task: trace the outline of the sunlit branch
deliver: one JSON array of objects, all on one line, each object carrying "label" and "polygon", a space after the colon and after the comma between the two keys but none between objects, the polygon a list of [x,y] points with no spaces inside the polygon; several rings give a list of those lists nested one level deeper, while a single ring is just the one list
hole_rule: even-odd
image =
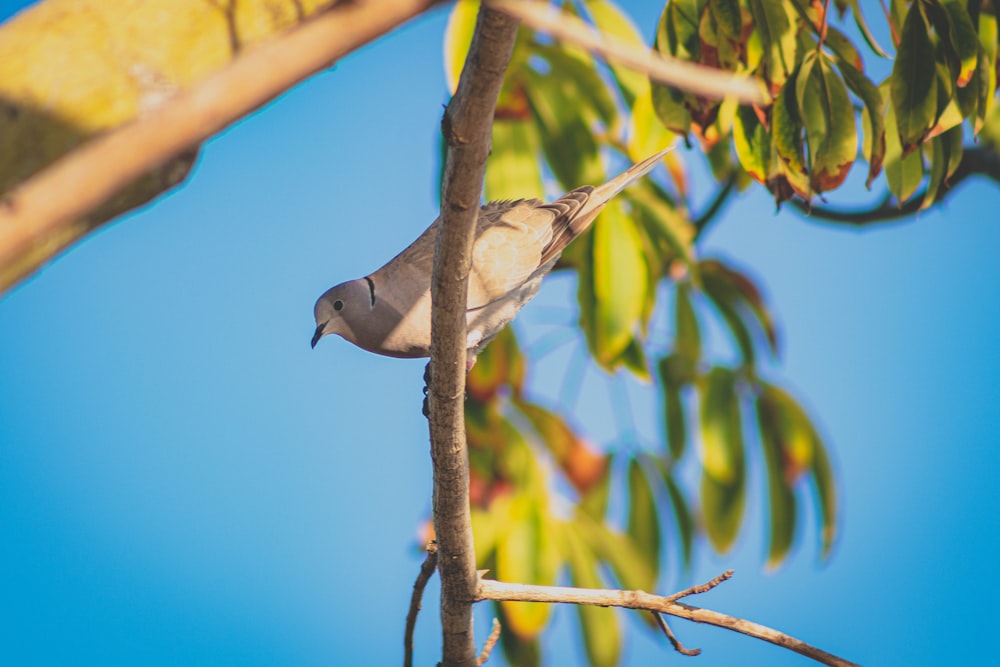
[{"label": "sunlit branch", "polygon": [[491,6],[521,20],[525,25],[563,41],[580,46],[605,58],[645,74],[659,82],[708,99],[734,98],[743,103],[770,104],[765,90],[753,79],[728,73],[722,70],[664,56],[647,48],[637,48],[611,36],[598,33],[583,21],[546,3],[533,2],[528,0],[488,0]]},{"label": "sunlit branch", "polygon": [[475,600],[513,601],[551,603],[562,603],[624,608],[656,612],[735,631],[786,648],[823,664],[838,667],[858,667],[855,663],[845,660],[779,631],[750,621],[679,602],[675,598],[699,593],[710,589],[727,579],[730,571],[705,585],[692,588],[669,597],[658,596],[641,591],[633,591],[519,584],[480,579]]}]

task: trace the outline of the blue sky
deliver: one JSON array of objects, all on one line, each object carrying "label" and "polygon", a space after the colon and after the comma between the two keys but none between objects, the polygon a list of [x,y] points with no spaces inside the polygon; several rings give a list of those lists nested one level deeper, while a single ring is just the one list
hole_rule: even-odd
[{"label": "blue sky", "polygon": [[[446,13],[440,9],[343,61],[206,144],[190,181],[174,193],[104,229],[0,301],[0,665],[228,665],[399,664],[406,603],[420,562],[415,533],[429,511],[430,469],[425,421],[419,412],[422,362],[378,358],[333,338],[310,351],[313,301],[330,284],[369,273],[415,237],[436,214],[437,131],[445,95],[440,46]],[[775,215],[768,194],[757,186],[730,204],[703,248],[753,269],[775,306],[785,338],[785,362],[773,371],[811,406],[834,453],[843,504],[842,534],[831,560],[819,563],[812,523],[788,563],[775,573],[764,572],[762,506],[750,503],[750,520],[733,553],[716,557],[702,544],[692,581],[706,580],[730,567],[735,579],[695,603],[770,625],[866,665],[985,664],[993,655],[988,636],[999,620],[993,566],[998,547],[1000,432],[1000,274],[996,262],[1000,189],[978,181],[916,221],[861,233],[816,225],[787,210]],[[744,636],[676,621],[672,626],[686,645],[704,648],[697,665],[804,665],[805,659]],[[580,422],[601,443],[618,432],[602,376],[592,371],[577,406]],[[547,284],[518,327],[527,340],[548,311],[573,307],[573,283],[559,276]],[[634,625],[624,659],[627,666],[679,659],[662,638]],[[561,609],[548,650],[552,665],[581,663],[572,610]],[[434,664],[439,643],[433,585],[418,625],[417,664]],[[628,386],[637,419],[655,431],[654,397],[640,386]],[[627,2],[639,24],[651,32],[658,8]],[[840,201],[862,197],[858,172]],[[690,583],[670,571],[662,592]],[[558,387],[558,378],[537,377],[539,393]],[[703,177],[695,189],[704,198],[713,188]],[[489,618],[483,609],[476,626],[484,636]],[[0,2],[4,18],[21,5]]]}]

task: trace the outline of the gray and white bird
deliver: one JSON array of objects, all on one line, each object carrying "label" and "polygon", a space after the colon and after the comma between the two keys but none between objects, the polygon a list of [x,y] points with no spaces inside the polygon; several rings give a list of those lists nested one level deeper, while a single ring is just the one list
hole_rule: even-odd
[{"label": "gray and white bird", "polygon": [[[483,347],[507,325],[539,289],[542,278],[551,270],[563,250],[590,226],[607,202],[631,183],[645,175],[661,160],[669,148],[641,161],[601,186],[582,186],[547,204],[535,199],[490,202],[481,208],[476,228],[467,298],[467,346],[470,366]],[[313,348],[324,335],[335,334],[366,350],[386,356],[408,358],[431,356],[431,277],[439,218],[416,240],[384,266],[368,276],[331,287],[317,300],[314,310],[317,325],[312,340]]]}]

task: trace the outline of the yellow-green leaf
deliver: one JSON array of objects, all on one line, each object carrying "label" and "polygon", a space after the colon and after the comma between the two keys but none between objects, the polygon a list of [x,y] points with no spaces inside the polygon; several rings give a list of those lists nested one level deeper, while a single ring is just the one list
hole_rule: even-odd
[{"label": "yellow-green leaf", "polygon": [[877,87],[870,81],[866,75],[845,61],[839,61],[838,66],[848,87],[860,98],[864,106],[863,129],[866,140],[863,146],[863,154],[869,165],[866,187],[870,188],[872,183],[882,169],[886,148],[885,125],[884,121],[885,107],[885,100]]},{"label": "yellow-green leaf", "polygon": [[797,42],[794,16],[788,2],[781,1],[777,2],[765,0],[749,0],[749,7],[754,20],[755,30],[761,42],[764,61],[767,67],[767,75],[773,90],[783,84],[795,67]]},{"label": "yellow-green leaf", "polygon": [[738,534],[745,506],[745,480],[741,477],[729,483],[723,483],[706,473],[702,475],[701,490],[702,509],[706,533],[713,547],[720,553],[724,553],[730,549]]},{"label": "yellow-green leaf", "polygon": [[736,378],[734,372],[721,367],[714,367],[706,375],[701,383],[700,420],[703,466],[706,474],[724,484],[730,485],[743,476],[744,457],[738,398],[735,387]]},{"label": "yellow-green leaf", "polygon": [[[526,494],[519,494],[512,498],[509,510],[509,522],[503,535],[497,535],[496,546],[496,577],[501,580],[554,585],[559,562],[553,562],[554,543],[554,521],[546,519],[541,512],[536,499]],[[508,621],[508,629],[523,638],[533,638],[543,629],[548,620],[551,609],[549,605],[513,602],[502,602]]]},{"label": "yellow-green leaf", "polygon": [[884,168],[889,189],[901,205],[913,195],[923,178],[923,164],[920,152],[915,151],[903,156],[903,148],[900,142],[900,136],[897,130],[895,109],[893,105],[888,105],[885,121],[886,137],[885,163]]},{"label": "yellow-green leaf", "polygon": [[638,161],[666,147],[673,139],[673,134],[661,123],[654,110],[651,87],[647,86],[636,98],[632,108],[628,137],[628,155],[633,161]]},{"label": "yellow-green leaf", "polygon": [[843,80],[839,77],[826,60],[826,56],[820,54],[812,66],[807,68],[805,59],[798,79],[797,94],[801,116],[805,127],[809,157],[810,184],[815,192],[825,192],[836,188],[845,180],[857,153],[857,134],[855,126],[854,111]]},{"label": "yellow-green leaf", "polygon": [[460,76],[473,35],[480,4],[477,0],[459,0],[455,5],[449,17],[444,38],[444,60],[446,81],[449,90],[453,95],[457,88]]},{"label": "yellow-green leaf", "polygon": [[747,106],[741,106],[736,110],[733,132],[734,146],[741,165],[746,172],[760,183],[766,184],[771,170],[771,161],[772,147],[770,134],[765,126],[760,120],[754,108]]},{"label": "yellow-green leaf", "polygon": [[941,5],[947,15],[947,31],[941,36],[945,37],[958,64],[958,74],[956,80],[958,87],[965,87],[969,82],[977,66],[978,58],[978,38],[976,28],[973,24],[964,3],[957,0],[944,0]]},{"label": "yellow-green leaf", "polygon": [[532,122],[520,120],[498,120],[493,123],[492,136],[493,150],[488,161],[484,189],[484,194],[488,200],[496,200],[530,198],[542,198],[544,194],[542,178],[539,167],[540,141],[537,126]]},{"label": "yellow-green leaf", "polygon": [[762,448],[768,479],[769,505],[769,522],[768,567],[777,567],[786,557],[790,549],[794,538],[796,518],[796,503],[794,493],[786,476],[785,461],[785,447],[787,435],[781,413],[782,405],[765,389],[761,393],[757,401],[757,414]]},{"label": "yellow-green leaf", "polygon": [[593,277],[595,301],[595,339],[592,343],[596,360],[610,370],[629,344],[639,327],[646,295],[648,274],[641,239],[633,221],[626,214],[619,199],[612,199],[593,225]]},{"label": "yellow-green leaf", "polygon": [[910,6],[903,24],[897,56],[892,73],[890,90],[893,109],[896,115],[896,124],[900,143],[905,154],[922,141],[934,124],[938,108],[934,47],[928,33],[928,29],[921,12],[921,3],[916,2]]},{"label": "yellow-green leaf", "polygon": [[[626,13],[615,3],[608,0],[588,0],[586,4],[587,10],[601,34],[608,35],[635,47],[648,48],[643,36]],[[628,106],[632,106],[635,100],[649,84],[645,76],[634,69],[619,64],[612,59],[608,62]]]},{"label": "yellow-green leaf", "polygon": [[[800,68],[787,79],[776,97],[772,107],[771,122],[771,138],[773,147],[784,168],[787,172],[788,184],[803,198],[809,197],[807,176],[802,141],[803,127],[796,98],[796,80],[804,75]],[[769,182],[774,178],[776,165],[772,164],[772,173],[769,177]]]}]

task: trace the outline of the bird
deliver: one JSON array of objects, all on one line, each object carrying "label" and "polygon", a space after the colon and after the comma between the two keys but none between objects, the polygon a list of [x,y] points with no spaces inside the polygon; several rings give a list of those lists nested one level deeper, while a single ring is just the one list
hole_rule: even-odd
[{"label": "bird", "polygon": [[[579,187],[548,203],[535,199],[493,201],[482,206],[477,219],[468,286],[467,309],[467,364],[470,369],[480,351],[507,325],[538,290],[542,281],[569,243],[586,231],[607,203],[629,185],[649,172],[670,149],[663,150],[637,163],[602,185]],[[314,306],[316,328],[311,342],[313,349],[323,337],[334,333],[363,349],[384,356],[403,358],[430,357],[431,342],[431,284],[434,252],[439,222],[439,217],[409,246],[376,271],[364,277],[338,284],[321,295]]]}]

